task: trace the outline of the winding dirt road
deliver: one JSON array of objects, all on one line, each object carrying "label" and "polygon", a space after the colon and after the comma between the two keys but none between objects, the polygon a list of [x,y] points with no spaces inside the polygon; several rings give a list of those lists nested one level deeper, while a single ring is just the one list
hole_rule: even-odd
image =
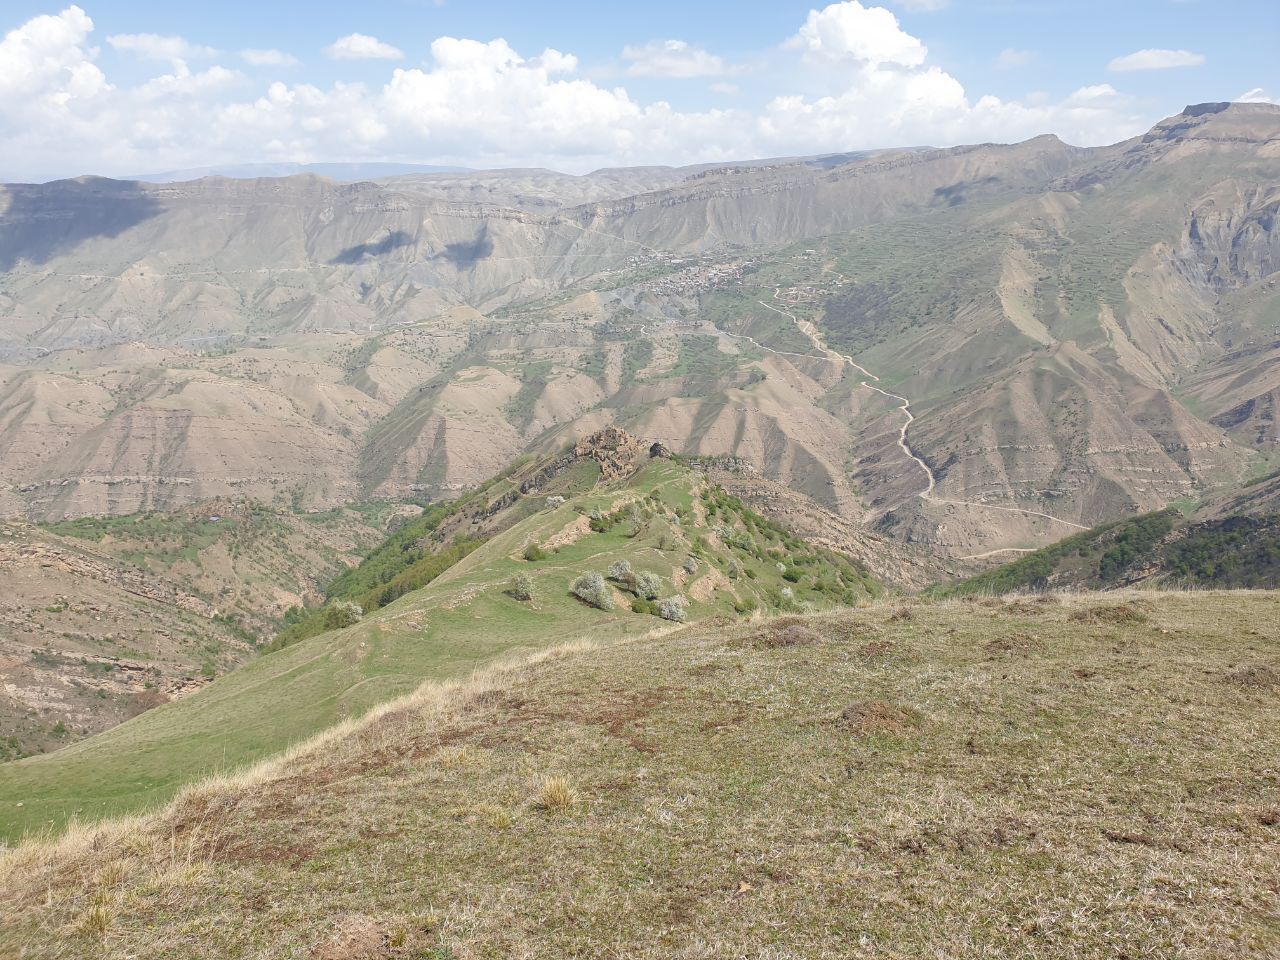
[{"label": "winding dirt road", "polygon": [[[789,319],[811,342],[822,356],[774,350],[747,336],[720,331],[727,336],[749,341],[760,349],[779,355],[805,357],[816,359],[836,359],[851,366],[866,377],[859,385],[898,402],[904,421],[899,430],[898,444],[902,451],[923,473],[926,483],[925,488],[917,494],[924,501],[939,504],[950,504],[1041,518],[1080,530],[1087,530],[1087,526],[1037,511],[969,501],[956,500],[935,496],[937,481],[934,473],[925,460],[912,449],[909,440],[909,429],[916,419],[909,398],[889,391],[879,386],[879,377],[855,361],[851,356],[840,353],[828,347],[814,325],[790,312],[759,299],[760,305]],[[1004,548],[959,559],[979,559],[999,553],[1012,552],[1034,552],[1025,548]],[[776,287],[772,298],[778,299],[780,290]]]}]

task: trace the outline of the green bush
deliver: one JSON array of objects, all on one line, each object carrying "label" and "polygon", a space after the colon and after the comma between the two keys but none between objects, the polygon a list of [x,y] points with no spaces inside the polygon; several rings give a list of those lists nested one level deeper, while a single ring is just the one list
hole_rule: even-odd
[{"label": "green bush", "polygon": [[532,543],[527,546],[523,552],[523,559],[530,562],[536,562],[545,559],[548,555],[546,551],[537,543]]},{"label": "green bush", "polygon": [[507,592],[512,598],[521,601],[528,601],[533,599],[534,593],[534,581],[527,573],[522,572],[515,575],[509,584]]},{"label": "green bush", "polygon": [[652,601],[656,599],[662,589],[662,579],[655,573],[643,571],[635,579],[634,589],[639,598]]},{"label": "green bush", "polygon": [[332,603],[325,607],[322,617],[322,624],[325,630],[339,629],[351,626],[360,621],[363,614],[362,608],[358,605],[349,601],[341,600]]},{"label": "green bush", "polygon": [[593,572],[579,576],[574,580],[570,588],[571,594],[587,605],[606,611],[613,609],[613,599],[607,583],[601,574]]},{"label": "green bush", "polygon": [[687,618],[687,607],[685,599],[681,596],[677,595],[657,601],[656,606],[657,615],[664,619],[675,622],[685,622]]}]

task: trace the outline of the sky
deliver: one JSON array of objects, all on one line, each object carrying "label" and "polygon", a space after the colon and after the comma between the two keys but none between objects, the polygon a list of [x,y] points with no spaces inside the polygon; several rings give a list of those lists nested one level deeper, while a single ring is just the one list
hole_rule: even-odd
[{"label": "sky", "polygon": [[0,16],[0,178],[32,181],[87,174],[117,176],[240,163],[384,161],[470,167],[543,166],[576,174],[607,166],[695,163],[895,147],[1020,140],[1049,132],[1082,147],[1115,142],[1140,133],[1190,103],[1225,100],[1280,101],[1280,2],[1263,0],[851,0],[823,5],[776,0],[651,0],[629,4],[503,0],[374,0],[337,4],[221,0],[216,4],[179,4],[166,0],[82,0],[80,5],[4,0]]}]

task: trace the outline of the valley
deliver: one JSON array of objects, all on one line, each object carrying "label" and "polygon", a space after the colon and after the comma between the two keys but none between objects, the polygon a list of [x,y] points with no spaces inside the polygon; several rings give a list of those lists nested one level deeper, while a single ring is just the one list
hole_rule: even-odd
[{"label": "valley", "polygon": [[[651,192],[589,200],[554,178],[512,179],[543,198],[518,209],[456,195],[467,174],[435,174],[446,194],[424,194],[397,180],[341,185],[311,177],[157,185],[88,181],[13,188],[0,228],[7,266],[0,365],[0,508],[33,521],[170,509],[227,495],[325,510],[360,500],[451,497],[486,480],[521,453],[542,452],[613,422],[689,456],[736,456],[837,514],[954,559],[993,557],[1050,543],[1072,530],[1219,490],[1268,469],[1277,455],[1269,361],[1278,328],[1273,219],[1278,109],[1238,103],[1196,110],[1117,146],[1082,151],[1045,136],[1022,144],[874,154],[831,165],[792,161],[689,171],[627,181]],[[35,202],[52,211],[96,210],[90,228],[51,214],[34,235],[22,211]],[[1126,210],[1122,231],[1108,218]]]},{"label": "valley", "polygon": [[[441,843],[513,843],[530,856],[580,809],[602,819],[588,846],[648,828],[608,797],[631,797],[672,830],[685,796],[704,796],[699,857],[727,863],[719,817],[746,823],[749,844],[771,844],[769,829],[729,794],[843,840],[805,853],[791,830],[779,862],[662,908],[746,937],[711,901],[787,905],[787,878],[877,855],[879,841],[836,824],[826,784],[888,778],[900,803],[890,857],[961,877],[953,898],[921,897],[927,911],[976,910],[966,858],[996,859],[1042,886],[1040,836],[1081,847],[1063,877],[1115,868],[1115,843],[1137,854],[1112,880],[1160,851],[1189,876],[1218,875],[1236,904],[1195,915],[1266,941],[1244,874],[1220,858],[1214,829],[1186,828],[1172,847],[1160,838],[1174,808],[1150,806],[1142,828],[1103,810],[1066,827],[1033,794],[1013,792],[978,835],[959,828],[960,781],[1012,782],[999,756],[1096,775],[1100,756],[1136,772],[1111,794],[1155,789],[1152,773],[1098,731],[1085,754],[1059,751],[1050,715],[1154,729],[1163,707],[1126,689],[1196,690],[1197,710],[1233,710],[1242,725],[1265,723],[1275,672],[1274,590],[1280,589],[1273,365],[1279,333],[1274,183],[1280,178],[1280,107],[1236,105],[1192,110],[1118,146],[1081,151],[1057,140],[566,178],[532,171],[424,173],[342,185],[313,176],[152,184],[89,179],[7,189],[0,225],[0,651],[1,865],[128,876],[92,888],[45,879],[45,905],[11,872],[0,944],[42,925],[61,943],[101,942],[160,957],[170,946],[135,932],[207,921],[169,885],[179,834],[190,889],[255,898],[276,876],[230,850],[289,850],[281,862],[340,878],[347,835],[322,813],[287,842],[296,803],[385,826],[394,818],[377,801],[425,805]],[[434,886],[439,921],[393,910],[380,891],[406,882],[392,870],[335,917],[308,904],[305,922],[271,921],[294,948],[319,956],[333,931],[432,950],[499,950],[505,933],[480,924],[461,934],[459,907]],[[1273,844],[1263,792],[1225,740],[1213,749],[1235,786],[1196,816],[1229,819],[1257,864]],[[528,926],[521,934],[569,951],[599,947],[597,929],[623,930],[639,955],[662,955],[665,935],[611,897],[585,906],[581,937]],[[787,770],[795,801],[770,799],[757,773],[735,784],[733,768]],[[494,801],[468,805],[447,786],[456,767]],[[1191,926],[1134,932],[1144,942],[1194,942]],[[1102,922],[1075,934],[1111,944],[1128,936]],[[399,841],[361,835],[384,855],[418,857]],[[928,797],[908,784],[910,768],[937,771]],[[156,889],[176,906],[154,914],[140,891]],[[551,777],[569,800],[561,813],[543,798]],[[672,860],[663,886],[698,885]],[[237,913],[233,923],[261,940],[266,928]],[[957,754],[971,758],[955,783],[944,772]],[[1186,771],[1209,761],[1180,741]],[[1006,918],[1031,909],[1014,896],[998,906]],[[658,768],[672,796],[645,793]],[[596,858],[592,883],[618,889]],[[499,896],[478,867],[467,882]],[[1009,932],[973,934],[1001,950]]]},{"label": "valley", "polygon": [[0,594],[0,960],[1245,960],[1280,957],[1280,130],[1275,2],[1080,5],[924,0],[605,5],[417,2],[248,7],[26,0],[0,27]]}]

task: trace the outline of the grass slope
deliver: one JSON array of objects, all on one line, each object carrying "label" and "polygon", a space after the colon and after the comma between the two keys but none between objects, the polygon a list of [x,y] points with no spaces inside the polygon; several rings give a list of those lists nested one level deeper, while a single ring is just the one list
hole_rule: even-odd
[{"label": "grass slope", "polygon": [[0,861],[0,946],[27,956],[388,958],[735,957],[1057,958],[1274,956],[1280,948],[1280,812],[1274,784],[1275,734],[1280,727],[1280,596],[1271,593],[1089,595],[890,606],[753,624],[698,627],[565,654],[448,689],[427,688],[374,719],[245,779],[190,791],[168,810],[140,822],[70,837],[59,848],[29,846]]},{"label": "grass slope", "polygon": [[[307,638],[259,658],[190,697],[159,708],[55,754],[7,764],[0,779],[0,838],[12,840],[32,831],[60,829],[71,818],[90,820],[163,802],[183,783],[269,756],[326,727],[416,688],[424,679],[456,677],[504,656],[530,652],[580,635],[603,641],[647,631],[662,623],[648,612],[632,612],[626,592],[612,587],[616,602],[612,611],[592,609],[570,596],[568,586],[580,573],[605,571],[617,560],[660,575],[666,596],[686,593],[690,620],[755,608],[782,609],[856,601],[877,589],[863,570],[787,536],[707,485],[699,475],[671,461],[652,461],[633,479],[614,487],[601,487],[553,506],[543,495],[520,498],[506,508],[521,518],[421,588],[380,609],[353,626]],[[522,572],[532,577],[534,600],[520,603],[505,592],[513,577]],[[547,559],[529,563],[522,557],[531,544],[547,545]],[[638,525],[624,518],[633,502],[649,517]],[[385,572],[402,569],[384,564],[386,551],[373,552],[373,566]],[[355,590],[370,587],[361,576],[350,577]],[[412,541],[391,538],[398,547],[412,548]],[[590,521],[604,532],[587,530]]]},{"label": "grass slope", "polygon": [[1107,589],[1137,583],[1164,583],[1183,587],[1273,589],[1280,587],[1280,515],[1233,515],[1186,523],[1172,508],[1103,525],[1075,535],[958,584],[937,589],[941,595],[961,595],[1055,588]]}]

